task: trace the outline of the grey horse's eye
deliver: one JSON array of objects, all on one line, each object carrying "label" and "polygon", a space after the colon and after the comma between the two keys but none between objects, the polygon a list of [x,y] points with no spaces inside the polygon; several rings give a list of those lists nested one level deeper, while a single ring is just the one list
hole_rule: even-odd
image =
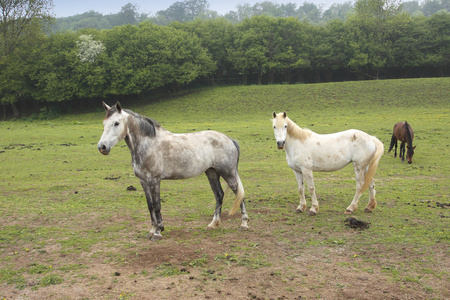
[{"label": "grey horse's eye", "polygon": [[119,126],[120,123],[119,122],[115,122],[114,125],[115,126]]}]

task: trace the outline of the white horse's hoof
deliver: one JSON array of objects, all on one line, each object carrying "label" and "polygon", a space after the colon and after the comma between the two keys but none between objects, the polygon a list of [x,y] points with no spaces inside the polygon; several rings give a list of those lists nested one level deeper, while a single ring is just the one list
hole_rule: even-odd
[{"label": "white horse's hoof", "polygon": [[353,212],[354,211],[347,210],[346,209],[345,214],[352,214]]},{"label": "white horse's hoof", "polygon": [[371,209],[367,208],[365,208],[364,211],[366,213],[370,213],[373,211]]},{"label": "white horse's hoof", "polygon": [[317,213],[313,211],[309,211],[308,214],[310,216],[316,216]]},{"label": "white horse's hoof", "polygon": [[247,226],[240,226],[240,230],[242,231],[246,231],[250,228]]}]

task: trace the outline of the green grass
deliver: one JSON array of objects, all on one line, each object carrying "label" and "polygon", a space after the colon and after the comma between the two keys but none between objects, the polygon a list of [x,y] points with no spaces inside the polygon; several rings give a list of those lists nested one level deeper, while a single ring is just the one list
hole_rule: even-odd
[{"label": "green grass", "polygon": [[[448,143],[450,136],[450,78],[434,79],[395,80],[298,85],[248,86],[207,88],[162,99],[144,99],[134,104],[122,103],[124,107],[157,120],[168,130],[179,133],[211,129],[223,132],[239,141],[241,146],[240,175],[245,188],[251,231],[245,234],[246,238],[227,243],[212,256],[200,249],[196,258],[183,261],[186,267],[225,272],[226,268],[263,269],[278,266],[269,260],[263,238],[278,244],[286,254],[279,257],[280,263],[296,256],[298,252],[335,251],[346,247],[345,262],[335,262],[332,256],[323,258],[325,262],[341,267],[356,268],[368,275],[378,271],[391,280],[419,285],[418,289],[439,299],[446,292],[428,284],[434,280],[450,280],[449,270],[434,271],[439,264],[435,255],[448,256],[450,207],[440,208],[437,203],[449,203],[449,166]],[[49,121],[20,121],[0,122],[0,210],[3,216],[0,231],[0,284],[25,288],[42,289],[49,285],[63,285],[83,277],[92,259],[111,264],[127,264],[133,254],[155,245],[144,239],[151,224],[144,195],[130,165],[130,154],[124,142],[119,143],[107,157],[99,154],[96,146],[102,132],[103,111],[99,102],[99,109],[91,113],[65,116]],[[284,152],[276,149],[270,119],[273,111],[285,111],[295,123],[319,133],[328,133],[356,128],[378,137],[388,150],[393,124],[406,119],[414,129],[416,150],[412,165],[404,164],[385,152],[375,176],[378,206],[371,215],[363,212],[368,196],[364,193],[355,216],[371,223],[370,229],[356,233],[343,225],[346,217],[343,213],[353,197],[355,184],[352,166],[336,172],[314,174],[320,210],[315,218],[292,213],[298,204],[298,193],[294,175],[287,165]],[[166,228],[160,246],[172,240],[181,245],[202,248],[202,241],[228,241],[230,234],[238,234],[236,219],[224,220],[219,230],[205,232],[206,225],[210,222],[215,203],[205,175],[189,180],[163,182],[161,188],[162,210]],[[155,276],[181,276],[183,266],[164,262],[148,272]],[[68,257],[66,261],[49,268],[59,255]],[[233,197],[229,195],[224,204],[224,211],[229,211]],[[335,282],[336,289],[344,289],[347,283]],[[136,192],[125,191],[130,184],[138,188]],[[284,290],[295,291],[296,286],[286,286]],[[280,273],[285,281],[288,271]],[[22,263],[32,255],[33,261]],[[188,238],[178,231],[189,232]],[[408,256],[424,258],[408,260]]]}]

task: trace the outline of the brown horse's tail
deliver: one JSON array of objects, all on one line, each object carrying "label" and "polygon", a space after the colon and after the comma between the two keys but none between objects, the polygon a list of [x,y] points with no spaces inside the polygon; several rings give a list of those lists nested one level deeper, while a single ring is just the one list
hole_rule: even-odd
[{"label": "brown horse's tail", "polygon": [[362,193],[368,188],[372,181],[378,166],[380,159],[384,152],[384,146],[382,142],[375,137],[373,137],[373,139],[375,143],[377,148],[375,153],[369,166],[369,168],[365,175],[365,181],[363,186],[361,190],[361,194]]},{"label": "brown horse's tail", "polygon": [[388,152],[389,153],[393,148],[395,144],[397,139],[396,138],[393,132],[392,136],[389,149]]}]

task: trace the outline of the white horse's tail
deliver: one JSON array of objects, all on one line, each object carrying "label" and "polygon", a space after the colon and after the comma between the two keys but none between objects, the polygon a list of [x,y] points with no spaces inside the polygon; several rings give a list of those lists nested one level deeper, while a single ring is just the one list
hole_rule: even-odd
[{"label": "white horse's tail", "polygon": [[373,137],[376,147],[377,148],[375,153],[373,157],[368,170],[365,175],[365,181],[363,186],[361,190],[361,194],[362,193],[368,188],[372,181],[378,166],[380,160],[382,155],[384,154],[384,146],[382,142],[375,137]]},{"label": "white horse's tail", "polygon": [[235,199],[232,207],[229,213],[229,215],[234,215],[239,208],[245,196],[243,185],[238,174],[236,172],[237,182],[237,190]]}]

